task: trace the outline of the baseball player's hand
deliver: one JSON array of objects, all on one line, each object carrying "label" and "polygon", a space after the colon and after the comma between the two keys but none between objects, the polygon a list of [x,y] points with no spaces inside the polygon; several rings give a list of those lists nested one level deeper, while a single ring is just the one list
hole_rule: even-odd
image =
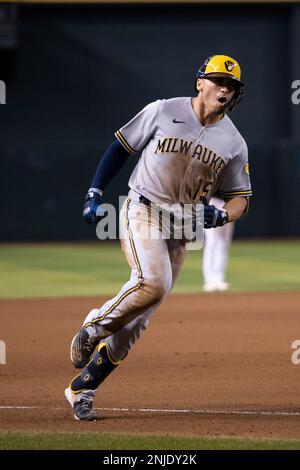
[{"label": "baseball player's hand", "polygon": [[101,200],[101,196],[102,192],[96,188],[90,188],[86,196],[83,211],[83,216],[86,222],[90,225],[96,225],[100,219],[106,212],[100,207]]},{"label": "baseball player's hand", "polygon": [[222,209],[217,209],[215,206],[211,205],[205,205],[204,208],[204,228],[208,228],[207,229],[225,225],[228,221],[228,214],[226,210]]}]

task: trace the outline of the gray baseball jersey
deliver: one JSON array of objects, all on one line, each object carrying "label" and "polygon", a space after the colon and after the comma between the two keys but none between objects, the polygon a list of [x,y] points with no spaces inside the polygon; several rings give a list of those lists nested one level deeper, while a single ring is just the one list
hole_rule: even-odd
[{"label": "gray baseball jersey", "polygon": [[133,154],[142,151],[141,156],[129,180],[129,185],[131,189],[143,195],[155,203],[160,204],[165,203],[170,204],[179,203],[186,204],[202,202],[205,197],[208,201],[213,194],[222,198],[241,196],[248,196],[252,194],[248,168],[248,153],[246,143],[230,119],[227,115],[215,124],[203,126],[193,110],[191,97],[181,97],[165,100],[158,100],[148,105],[130,121],[114,134],[127,151]]}]

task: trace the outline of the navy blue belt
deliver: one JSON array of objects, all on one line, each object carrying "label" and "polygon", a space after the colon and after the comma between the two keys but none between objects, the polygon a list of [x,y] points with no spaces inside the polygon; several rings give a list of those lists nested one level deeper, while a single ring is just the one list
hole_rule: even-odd
[{"label": "navy blue belt", "polygon": [[150,206],[151,202],[150,200],[142,195],[139,198],[140,203],[141,203],[147,206]]}]

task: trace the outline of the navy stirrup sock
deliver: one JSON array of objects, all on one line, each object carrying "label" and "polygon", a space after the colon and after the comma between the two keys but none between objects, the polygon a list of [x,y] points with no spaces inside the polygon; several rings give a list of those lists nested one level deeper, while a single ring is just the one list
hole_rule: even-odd
[{"label": "navy stirrup sock", "polygon": [[115,362],[111,359],[108,347],[105,341],[100,343],[95,352],[92,358],[87,365],[81,372],[81,373],[72,380],[70,387],[73,392],[78,393],[83,390],[95,390],[117,366],[118,366],[119,362]]}]

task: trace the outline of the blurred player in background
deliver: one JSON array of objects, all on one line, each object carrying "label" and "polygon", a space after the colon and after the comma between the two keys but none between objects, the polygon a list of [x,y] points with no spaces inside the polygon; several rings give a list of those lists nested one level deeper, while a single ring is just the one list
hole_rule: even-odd
[{"label": "blurred player in background", "polygon": [[[231,222],[223,226],[218,227],[213,230],[207,229],[205,230],[202,266],[204,282],[203,287],[204,292],[213,292],[218,291],[222,292],[228,290],[230,286],[226,281],[226,274],[230,245],[232,240],[234,229],[234,222]],[[220,209],[222,209],[225,203],[222,199],[216,197],[212,197],[209,203]]]}]

